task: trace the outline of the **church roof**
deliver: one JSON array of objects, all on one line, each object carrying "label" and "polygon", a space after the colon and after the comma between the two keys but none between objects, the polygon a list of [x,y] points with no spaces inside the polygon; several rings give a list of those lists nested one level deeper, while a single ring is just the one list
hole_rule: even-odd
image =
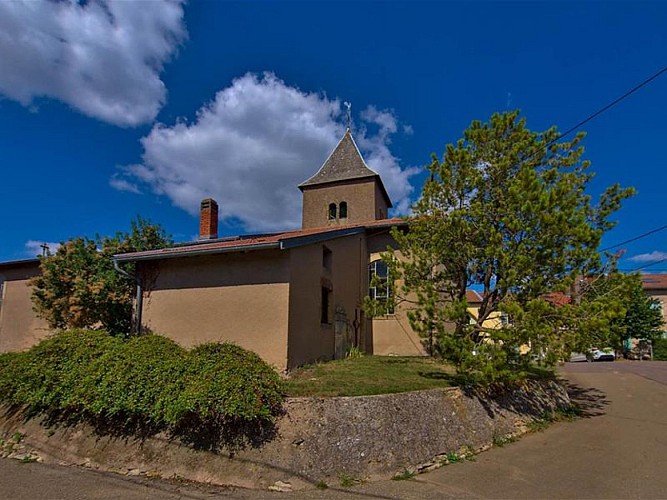
[{"label": "church roof", "polygon": [[355,180],[367,178],[375,178],[378,182],[389,207],[393,206],[379,175],[367,166],[355,142],[349,128],[346,133],[324,163],[317,173],[309,179],[305,181],[298,186],[301,190],[308,187],[342,181]]},{"label": "church roof", "polygon": [[202,240],[179,244],[166,248],[113,255],[114,260],[121,262],[147,260],[153,260],[211,254],[268,249],[277,249],[284,250],[317,242],[375,230],[384,230],[394,227],[406,227],[409,221],[399,218],[394,218],[366,222],[344,226],[314,228],[265,234],[233,236],[220,238],[216,240]]}]

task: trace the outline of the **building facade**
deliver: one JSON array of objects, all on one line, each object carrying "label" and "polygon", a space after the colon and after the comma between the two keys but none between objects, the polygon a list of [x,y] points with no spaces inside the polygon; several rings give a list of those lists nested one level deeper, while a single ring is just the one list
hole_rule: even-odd
[{"label": "building facade", "polygon": [[[400,306],[380,317],[368,318],[364,310],[364,298],[370,294],[382,301],[386,292],[370,286],[372,276],[376,274],[382,279],[390,279],[379,254],[396,243],[389,233],[393,227],[405,229],[408,223],[400,219],[388,219],[387,214],[392,205],[381,178],[366,165],[349,129],[318,171],[298,187],[304,195],[301,230],[218,238],[218,203],[210,198],[202,200],[200,214],[200,235],[198,240],[168,248],[114,256],[119,264],[135,261],[138,276],[142,277],[141,319],[144,328],[170,338],[187,347],[207,342],[230,341],[255,352],[279,370],[284,371],[314,361],[343,358],[352,346],[366,352],[387,355],[423,355],[422,342],[409,325],[405,308]],[[5,263],[5,300],[0,309],[0,351],[27,349],[48,333],[45,324],[32,313],[28,279],[39,271],[38,260],[20,264]]]}]

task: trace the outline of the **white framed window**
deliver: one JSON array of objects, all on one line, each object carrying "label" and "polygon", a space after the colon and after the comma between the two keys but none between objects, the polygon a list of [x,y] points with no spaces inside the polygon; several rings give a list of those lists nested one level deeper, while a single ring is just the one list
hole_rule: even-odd
[{"label": "white framed window", "polygon": [[387,264],[381,260],[375,260],[369,264],[369,298],[385,304],[385,314],[394,314],[393,302],[389,300],[391,291],[389,284],[390,273]]}]

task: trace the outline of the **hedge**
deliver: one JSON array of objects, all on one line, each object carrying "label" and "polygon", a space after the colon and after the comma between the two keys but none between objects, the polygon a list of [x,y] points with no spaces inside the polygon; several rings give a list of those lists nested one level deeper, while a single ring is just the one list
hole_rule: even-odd
[{"label": "hedge", "polygon": [[156,335],[147,335],[124,340],[101,331],[71,330],[55,334],[24,353],[0,354],[0,401],[6,405],[23,408],[29,415],[46,415],[47,423],[88,421],[101,433],[133,435],[143,437],[163,430],[195,446],[214,450],[260,444],[274,434],[273,421],[281,413],[284,396],[282,381],[276,372],[255,354],[232,344],[207,343],[188,351],[169,339]]}]

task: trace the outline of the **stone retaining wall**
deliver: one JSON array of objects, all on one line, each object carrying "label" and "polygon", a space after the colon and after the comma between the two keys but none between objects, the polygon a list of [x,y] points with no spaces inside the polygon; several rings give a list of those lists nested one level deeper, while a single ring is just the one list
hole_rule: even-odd
[{"label": "stone retaining wall", "polygon": [[495,440],[524,433],[529,422],[557,409],[569,408],[570,402],[565,389],[554,381],[532,381],[517,389],[494,394],[455,388],[363,397],[315,398],[292,398],[286,401],[286,413],[278,422],[278,437],[261,448],[241,451],[232,456],[194,450],[160,435],[141,441],[97,436],[85,425],[67,428],[45,429],[34,419],[26,422],[17,416],[6,415],[0,421],[0,429],[6,440],[11,436],[24,435],[13,451],[17,457],[33,456],[44,462],[80,465],[132,475],[141,474],[258,488],[286,483],[295,488],[303,487],[344,474],[349,477],[372,479],[391,476],[395,473],[424,464],[441,454],[475,452],[491,447]]}]

